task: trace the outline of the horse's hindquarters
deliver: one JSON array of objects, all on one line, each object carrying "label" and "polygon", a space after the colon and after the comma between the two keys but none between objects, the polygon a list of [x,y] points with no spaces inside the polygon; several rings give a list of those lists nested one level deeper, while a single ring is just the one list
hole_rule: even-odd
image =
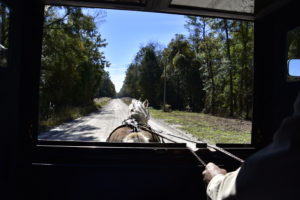
[{"label": "horse's hindquarters", "polygon": [[107,142],[120,142],[139,143],[160,142],[160,140],[158,136],[151,132],[143,130],[136,132],[138,131],[134,131],[134,129],[128,126],[124,126],[119,128],[118,128],[111,133],[107,140]]},{"label": "horse's hindquarters", "polygon": [[123,127],[120,127],[114,130],[109,136],[106,141],[109,142],[123,142],[123,139],[128,135],[131,133],[132,133],[132,128],[125,126],[121,126]]}]

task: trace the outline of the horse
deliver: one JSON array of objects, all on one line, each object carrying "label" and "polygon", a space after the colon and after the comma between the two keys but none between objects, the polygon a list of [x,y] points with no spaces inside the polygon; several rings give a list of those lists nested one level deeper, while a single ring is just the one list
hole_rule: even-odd
[{"label": "horse", "polygon": [[160,137],[156,134],[155,133],[148,124],[148,122],[150,118],[150,116],[148,108],[149,104],[148,99],[143,102],[133,99],[131,103],[128,108],[129,112],[129,116],[128,119],[124,120],[122,125],[118,127],[110,133],[110,134],[106,141],[109,142],[125,142],[138,143],[142,143],[161,142]]}]

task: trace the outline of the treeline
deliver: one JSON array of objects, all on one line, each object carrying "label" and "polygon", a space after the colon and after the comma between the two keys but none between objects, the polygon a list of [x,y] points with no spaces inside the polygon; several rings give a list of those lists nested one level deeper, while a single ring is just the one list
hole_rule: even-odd
[{"label": "treeline", "polygon": [[[45,10],[44,35],[43,40],[40,88],[40,118],[43,120],[50,118],[53,114],[58,113],[69,107],[81,107],[93,105],[93,99],[101,95],[115,96],[115,89],[109,78],[109,74],[103,70],[110,65],[105,58],[101,49],[107,45],[106,41],[103,39],[97,29],[94,17],[85,13],[81,8],[67,7],[47,6]],[[110,86],[105,86],[106,83]]]},{"label": "treeline", "polygon": [[164,81],[166,81],[166,103],[175,109],[209,113],[216,115],[235,117],[239,117],[250,119],[252,115],[252,104],[253,62],[253,23],[246,21],[237,21],[225,19],[214,19],[203,17],[199,17],[187,16],[185,27],[190,32],[188,36],[180,35],[176,34],[166,48],[162,49],[157,44],[151,43],[141,48],[127,70],[125,80],[119,96],[128,96],[136,98],[148,99],[153,107],[161,107],[163,103]]},{"label": "treeline", "polygon": [[116,96],[116,92],[115,87],[113,83],[110,78],[109,73],[105,71],[100,82],[100,89],[99,87],[98,94],[97,93],[96,97],[114,97]]}]

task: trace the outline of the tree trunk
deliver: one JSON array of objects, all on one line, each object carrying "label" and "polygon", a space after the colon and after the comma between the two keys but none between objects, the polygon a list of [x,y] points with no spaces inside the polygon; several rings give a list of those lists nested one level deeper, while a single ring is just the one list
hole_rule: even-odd
[{"label": "tree trunk", "polygon": [[224,19],[224,26],[226,37],[226,42],[227,58],[229,62],[229,70],[230,92],[229,98],[230,112],[229,114],[232,118],[234,114],[233,96],[233,67],[231,55],[230,49],[230,45],[228,29],[228,23],[227,19]]},{"label": "tree trunk", "polygon": [[244,94],[247,87],[251,87],[251,86],[246,84],[246,66],[248,62],[247,61],[247,53],[248,55],[247,49],[248,37],[247,39],[248,31],[248,22],[245,22],[245,25],[242,21],[241,25],[242,39],[242,41],[243,49],[241,65],[242,65],[240,83],[240,106],[240,110],[239,112],[241,117],[242,114],[245,110],[244,106],[246,103],[246,115],[248,115],[249,101],[248,102],[249,95],[246,95]]},{"label": "tree trunk", "polygon": [[[210,52],[210,49],[206,41],[206,63],[208,68],[209,74],[210,79],[212,84],[211,92],[211,106],[210,113],[215,114],[216,112],[215,94],[215,84],[213,68],[211,60],[212,60]],[[202,30],[203,35],[203,39],[205,42],[206,36],[205,32],[206,30],[206,23],[207,22],[203,21],[203,32]]]}]

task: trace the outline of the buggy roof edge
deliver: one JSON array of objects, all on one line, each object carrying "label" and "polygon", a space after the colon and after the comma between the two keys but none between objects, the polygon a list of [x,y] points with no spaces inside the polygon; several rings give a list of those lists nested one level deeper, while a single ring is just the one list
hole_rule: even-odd
[{"label": "buggy roof edge", "polygon": [[256,19],[276,10],[280,7],[292,0],[279,1],[281,0],[200,0],[131,0],[44,0],[43,3],[53,5],[80,6],[84,7],[128,10],[141,11],[165,13],[176,14],[191,15],[213,17],[254,21]]}]

